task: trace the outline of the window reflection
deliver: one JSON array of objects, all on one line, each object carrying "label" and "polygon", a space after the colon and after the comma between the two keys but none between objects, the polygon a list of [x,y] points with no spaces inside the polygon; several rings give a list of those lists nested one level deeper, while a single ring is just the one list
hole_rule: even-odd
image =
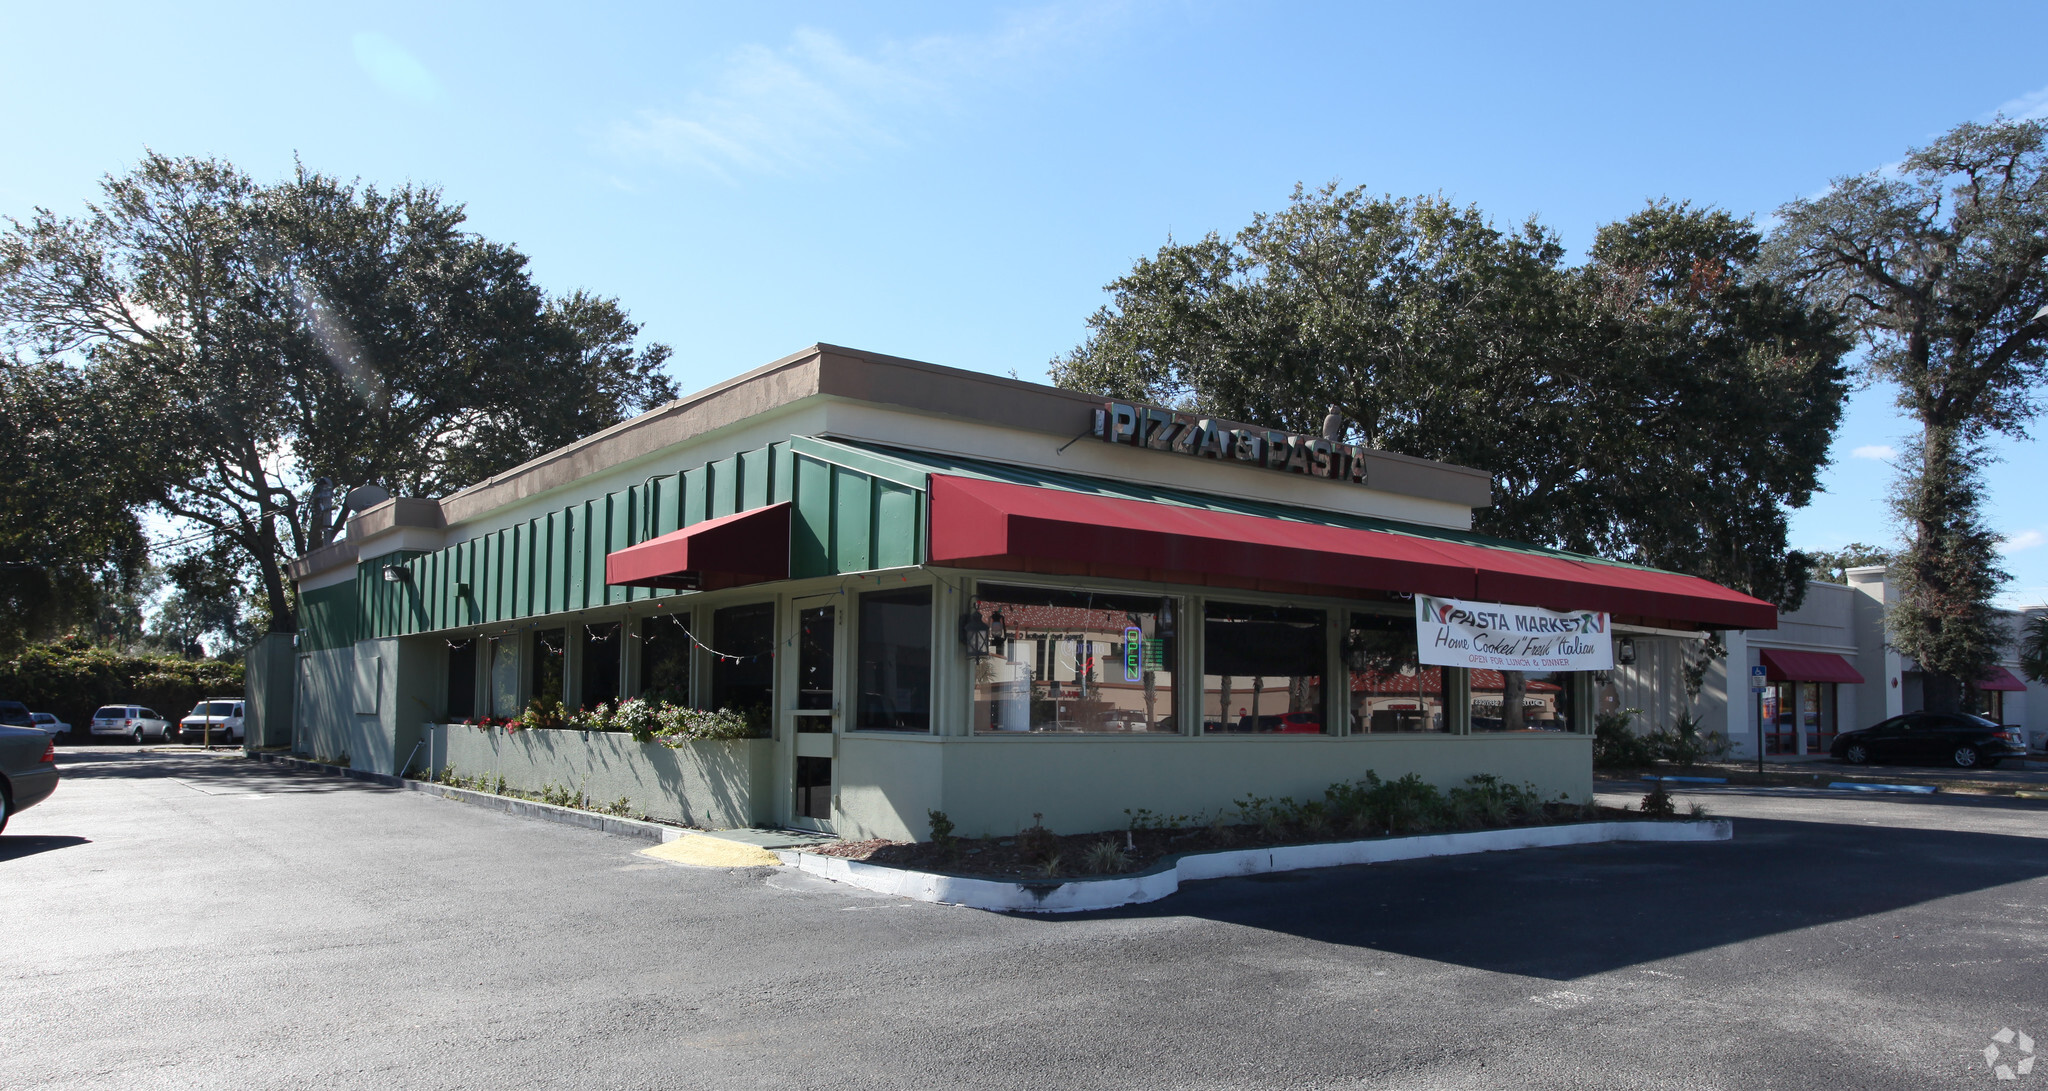
[{"label": "window reflection", "polygon": [[643,699],[678,705],[690,705],[690,678],[693,648],[687,629],[691,622],[691,615],[685,612],[647,617],[640,622],[641,630],[637,641],[640,664],[640,695]]},{"label": "window reflection", "polygon": [[857,729],[924,731],[930,730],[932,589],[927,586],[884,592],[871,592],[859,596],[859,709],[855,725]]},{"label": "window reflection", "polygon": [[988,655],[972,657],[975,731],[1101,733],[1176,732],[1173,697],[1174,607],[1170,598],[984,584],[978,590],[975,608],[993,631]]},{"label": "window reflection", "polygon": [[1507,671],[1475,668],[1468,671],[1472,731],[1476,733],[1528,731],[1582,731],[1574,672]]},{"label": "window reflection", "polygon": [[501,718],[518,716],[522,710],[518,700],[520,681],[519,640],[518,636],[494,637],[490,643],[490,666],[489,671],[490,715]]},{"label": "window reflection", "polygon": [[582,643],[580,669],[580,707],[593,708],[599,704],[615,701],[619,695],[621,654],[623,625],[619,621],[578,626]]},{"label": "window reflection", "polygon": [[1211,602],[1204,607],[1204,731],[1214,733],[1326,733],[1323,682],[1327,659],[1326,613],[1319,610]]},{"label": "window reflection", "polygon": [[725,608],[712,613],[712,637],[707,641],[722,657],[713,662],[711,673],[711,708],[742,712],[759,731],[765,731],[772,705],[774,632],[774,605],[767,602]]},{"label": "window reflection", "polygon": [[1414,617],[1353,613],[1347,630],[1344,647],[1348,672],[1352,731],[1361,734],[1440,732],[1448,730],[1443,667],[1421,665],[1419,661]]}]

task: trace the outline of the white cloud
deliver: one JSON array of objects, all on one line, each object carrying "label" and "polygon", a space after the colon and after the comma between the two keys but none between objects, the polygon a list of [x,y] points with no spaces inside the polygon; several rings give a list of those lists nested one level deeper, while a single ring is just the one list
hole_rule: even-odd
[{"label": "white cloud", "polygon": [[1116,5],[1073,9],[1045,8],[1022,13],[987,34],[884,42],[864,54],[824,30],[801,28],[780,48],[751,43],[727,55],[704,85],[686,92],[674,108],[642,110],[634,119],[613,122],[606,135],[615,152],[660,159],[730,181],[743,174],[790,174],[819,163],[902,145],[912,138],[911,127],[922,118],[953,111],[973,85],[999,82],[1062,47],[1100,37],[1102,24],[1120,16]]},{"label": "white cloud", "polygon": [[2008,536],[1998,547],[2001,554],[2011,554],[2048,544],[2048,535],[2037,529],[2029,529]]},{"label": "white cloud", "polygon": [[1859,446],[1851,450],[1851,456],[1856,458],[1886,461],[1896,457],[1897,453],[1896,449],[1889,445],[1878,444]]},{"label": "white cloud", "polygon": [[2048,87],[2043,88],[2010,100],[1998,107],[1996,113],[2014,120],[2048,119]]},{"label": "white cloud", "polygon": [[366,32],[353,35],[352,44],[356,61],[375,84],[394,96],[420,102],[430,101],[439,96],[439,83],[425,65],[409,52],[382,34]]}]

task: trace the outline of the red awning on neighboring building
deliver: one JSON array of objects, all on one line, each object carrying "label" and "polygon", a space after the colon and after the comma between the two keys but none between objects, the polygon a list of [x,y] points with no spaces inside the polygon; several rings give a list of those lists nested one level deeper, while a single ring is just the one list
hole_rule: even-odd
[{"label": "red awning on neighboring building", "polygon": [[789,578],[790,503],[786,501],[699,523],[606,555],[606,583],[676,589],[711,589]]},{"label": "red awning on neighboring building", "polygon": [[2022,692],[2026,690],[2026,684],[2004,667],[1994,666],[1989,673],[1975,684],[1975,688],[1981,691],[1995,691]]},{"label": "red awning on neighboring building", "polygon": [[1774,649],[1761,649],[1759,655],[1771,682],[1791,681],[1857,684],[1864,682],[1864,677],[1840,654]]},{"label": "red awning on neighboring building", "polygon": [[1659,618],[1717,628],[1775,629],[1774,606],[1696,577],[1563,556],[1398,533],[1266,517],[940,474],[931,475],[931,562],[1044,571],[1079,571],[1199,584],[1215,577],[1263,583],[1399,592]]}]

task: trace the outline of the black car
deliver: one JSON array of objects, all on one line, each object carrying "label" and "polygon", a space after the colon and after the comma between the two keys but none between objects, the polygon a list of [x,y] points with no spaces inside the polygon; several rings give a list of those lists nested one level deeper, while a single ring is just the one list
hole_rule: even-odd
[{"label": "black car", "polygon": [[2025,751],[2019,731],[1972,714],[1916,712],[1888,719],[1871,727],[1838,735],[1832,746],[1833,757],[1854,764],[1882,761],[1947,764],[1963,768],[1993,768],[2005,757],[2024,757]]}]

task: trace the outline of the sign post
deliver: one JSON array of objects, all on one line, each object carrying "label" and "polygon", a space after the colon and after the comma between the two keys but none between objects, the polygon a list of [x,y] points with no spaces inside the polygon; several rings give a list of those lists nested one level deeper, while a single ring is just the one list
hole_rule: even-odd
[{"label": "sign post", "polygon": [[1762,720],[1763,712],[1763,702],[1762,697],[1768,687],[1767,670],[1762,664],[1750,668],[1750,680],[1756,727],[1756,747],[1758,770],[1760,774],[1764,771],[1764,736]]}]

